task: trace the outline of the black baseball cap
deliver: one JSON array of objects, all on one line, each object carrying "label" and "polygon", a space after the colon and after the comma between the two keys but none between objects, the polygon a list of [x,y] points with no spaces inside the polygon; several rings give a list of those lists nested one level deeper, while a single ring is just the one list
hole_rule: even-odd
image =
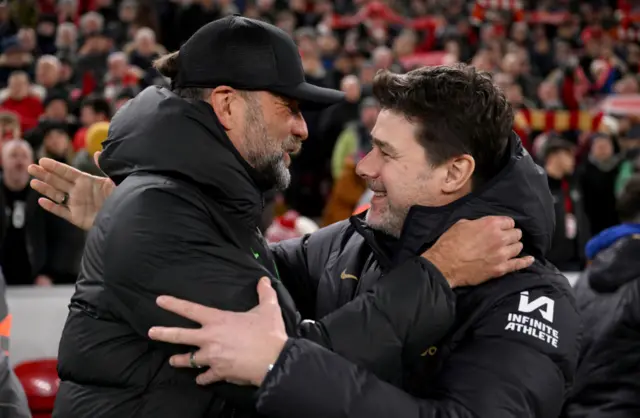
[{"label": "black baseball cap", "polygon": [[264,22],[236,15],[232,15],[210,22],[201,28],[180,48],[178,56],[179,70],[173,83],[173,87],[189,87],[212,88],[223,85],[242,90],[266,91],[297,100],[305,108],[323,108],[342,101],[345,95],[337,90],[319,87],[305,81],[304,72],[298,48],[290,36],[280,29]]}]

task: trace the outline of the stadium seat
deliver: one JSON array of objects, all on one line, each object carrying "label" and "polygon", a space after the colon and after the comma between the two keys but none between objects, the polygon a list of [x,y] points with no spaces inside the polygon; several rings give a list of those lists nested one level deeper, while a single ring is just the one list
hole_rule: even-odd
[{"label": "stadium seat", "polygon": [[29,406],[34,418],[50,418],[52,413],[55,400],[58,390],[60,382],[57,371],[57,359],[39,359],[41,360],[29,361],[21,363],[15,367],[15,372],[19,380],[23,386],[27,397]]}]

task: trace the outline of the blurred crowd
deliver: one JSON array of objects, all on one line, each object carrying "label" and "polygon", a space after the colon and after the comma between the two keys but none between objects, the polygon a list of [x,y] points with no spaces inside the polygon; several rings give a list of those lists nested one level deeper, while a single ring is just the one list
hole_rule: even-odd
[{"label": "blurred crowd", "polygon": [[302,151],[292,160],[292,187],[269,198],[263,229],[271,241],[305,233],[345,218],[366,205],[370,194],[354,167],[371,148],[370,133],[380,109],[371,92],[371,81],[380,68],[402,73],[418,66],[466,62],[490,72],[516,110],[514,129],[549,176],[549,185],[556,199],[556,237],[549,259],[564,271],[580,271],[586,263],[585,245],[592,236],[619,223],[615,200],[630,176],[640,168],[640,40],[634,1],[396,0],[18,0],[0,2],[0,137],[2,141],[2,184],[0,200],[6,211],[0,226],[0,263],[9,284],[74,283],[85,234],[42,210],[37,203],[38,196],[29,187],[28,163],[41,157],[53,158],[95,175],[102,175],[93,158],[107,135],[110,117],[147,86],[168,83],[153,67],[154,60],[166,52],[174,51],[202,25],[214,19],[236,13],[269,21],[291,34],[298,45],[308,82],[344,90],[347,101],[321,112],[303,112],[310,132]]}]

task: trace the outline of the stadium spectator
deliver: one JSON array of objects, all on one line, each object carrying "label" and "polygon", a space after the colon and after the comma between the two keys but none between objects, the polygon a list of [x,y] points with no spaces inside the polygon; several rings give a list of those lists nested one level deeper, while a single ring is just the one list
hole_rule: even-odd
[{"label": "stadium spectator", "polygon": [[615,183],[620,169],[620,158],[615,151],[616,145],[613,138],[605,134],[597,134],[591,137],[589,155],[580,168],[578,175],[579,186],[584,198],[584,207],[590,226],[590,234],[597,235],[602,231],[619,223],[616,208]]},{"label": "stadium spectator", "polygon": [[623,418],[637,417],[640,412],[640,382],[637,378],[637,366],[640,362],[640,336],[637,332],[640,327],[640,242],[640,175],[634,175],[626,184],[618,200],[618,213],[622,223],[605,230],[590,240],[587,246],[587,257],[592,261],[576,285],[576,296],[584,323],[585,334],[581,350],[581,361],[577,371],[575,382],[566,405],[563,416],[567,418],[591,416],[613,416]]},{"label": "stadium spectator", "polygon": [[43,112],[42,100],[38,96],[33,90],[28,74],[20,71],[16,71],[11,74],[6,92],[6,96],[0,99],[0,109],[11,111],[17,114],[19,118],[22,132],[26,132],[36,127],[39,119]]},{"label": "stadium spectator", "polygon": [[581,271],[585,264],[584,247],[590,235],[588,230],[589,226],[584,210],[582,192],[578,189],[573,175],[575,170],[575,145],[563,139],[553,137],[548,139],[543,148],[543,160],[548,179],[549,188],[554,198],[555,214],[555,231],[551,248],[547,254],[547,258],[560,269],[564,271]]},{"label": "stadium spectator", "polygon": [[112,111],[111,107],[107,100],[101,97],[94,96],[92,97],[87,97],[82,103],[80,111],[80,122],[82,126],[76,133],[73,139],[73,148],[76,152],[85,147],[85,138],[87,129],[96,122],[107,122],[110,120]]}]

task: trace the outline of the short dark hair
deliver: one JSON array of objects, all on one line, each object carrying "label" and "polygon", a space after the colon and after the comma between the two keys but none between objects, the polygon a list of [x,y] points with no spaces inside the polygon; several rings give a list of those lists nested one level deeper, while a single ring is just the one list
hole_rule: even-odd
[{"label": "short dark hair", "polygon": [[617,209],[619,217],[622,222],[636,222],[640,216],[640,172],[630,177],[617,201]]},{"label": "short dark hair", "polygon": [[559,152],[565,152],[574,153],[576,148],[576,147],[573,143],[562,138],[557,136],[551,136],[543,146],[543,160],[545,161],[551,156]]},{"label": "short dark hair", "polygon": [[493,177],[501,168],[509,137],[512,131],[514,113],[512,108],[501,91],[494,85],[489,74],[464,64],[458,64],[450,66],[423,67],[401,75],[386,71],[378,72],[373,82],[373,93],[380,103],[382,108],[397,112],[418,125],[418,140],[426,150],[429,161],[432,165],[437,166],[456,156],[470,154],[475,159],[474,187]]},{"label": "short dark hair", "polygon": [[[153,66],[161,75],[168,78],[173,81],[177,77],[179,69],[179,50],[171,53],[163,55],[154,61]],[[187,99],[198,100],[205,100],[211,93],[212,89],[208,88],[190,87],[185,88],[172,88],[172,91],[180,97]]]},{"label": "short dark hair", "polygon": [[89,107],[97,114],[103,114],[107,119],[111,119],[112,113],[112,109],[110,104],[105,98],[98,96],[89,96],[83,100],[81,107]]}]

